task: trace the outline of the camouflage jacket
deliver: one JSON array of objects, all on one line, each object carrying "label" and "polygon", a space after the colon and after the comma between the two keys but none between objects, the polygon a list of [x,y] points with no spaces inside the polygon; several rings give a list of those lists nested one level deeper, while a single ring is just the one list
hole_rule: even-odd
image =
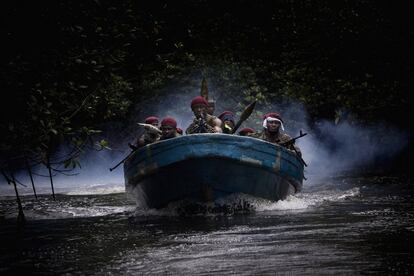
[{"label": "camouflage jacket", "polygon": [[197,118],[196,117],[186,130],[186,134],[203,133],[214,133],[216,132],[214,128],[214,120],[218,118],[217,117],[207,114],[206,119],[204,120]]},{"label": "camouflage jacket", "polygon": [[182,135],[178,133],[174,133],[176,134],[172,137],[167,137],[169,138],[163,137],[162,134],[159,140],[165,140],[177,137],[180,137]]},{"label": "camouflage jacket", "polygon": [[[260,132],[248,134],[248,136],[260,139],[271,143],[278,144],[286,143],[292,139],[288,134],[279,132],[278,136],[274,137],[269,136],[265,131]],[[301,157],[301,152],[299,148],[292,143],[288,145],[282,145],[285,147],[290,150],[296,150]]]},{"label": "camouflage jacket", "polygon": [[141,147],[146,145],[149,144],[153,143],[159,140],[160,139],[160,135],[156,133],[148,132],[146,131],[145,133],[141,135],[142,136],[138,138],[136,144],[137,147]]}]

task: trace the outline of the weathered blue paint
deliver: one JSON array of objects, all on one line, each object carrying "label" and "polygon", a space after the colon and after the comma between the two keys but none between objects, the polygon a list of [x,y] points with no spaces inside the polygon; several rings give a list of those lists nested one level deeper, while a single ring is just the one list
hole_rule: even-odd
[{"label": "weathered blue paint", "polygon": [[163,207],[172,201],[186,199],[209,201],[234,193],[243,193],[276,201],[301,190],[303,178],[303,165],[294,153],[284,148],[255,138],[221,134],[195,134],[157,142],[146,146],[135,152],[124,164],[125,181],[127,193],[146,203],[148,207],[155,208]]}]

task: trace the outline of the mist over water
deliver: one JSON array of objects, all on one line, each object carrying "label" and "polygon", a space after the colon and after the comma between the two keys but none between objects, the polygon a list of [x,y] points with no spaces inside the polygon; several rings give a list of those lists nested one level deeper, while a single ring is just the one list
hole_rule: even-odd
[{"label": "mist over water", "polygon": [[394,158],[402,151],[409,141],[407,134],[390,126],[380,125],[363,126],[353,125],[347,122],[336,125],[332,122],[324,121],[317,125],[319,133],[319,138],[315,137],[312,133],[299,141],[298,146],[302,149],[303,155],[309,166],[305,169],[310,179],[318,180],[331,176],[336,176],[345,171],[359,171],[370,166],[379,166],[391,164]]}]

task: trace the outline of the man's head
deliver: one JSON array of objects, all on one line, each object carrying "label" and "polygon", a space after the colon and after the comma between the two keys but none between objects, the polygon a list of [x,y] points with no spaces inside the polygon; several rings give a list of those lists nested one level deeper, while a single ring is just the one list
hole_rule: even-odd
[{"label": "man's head", "polygon": [[239,131],[239,135],[241,136],[245,136],[250,133],[254,133],[255,132],[254,129],[247,127],[245,128],[244,128]]},{"label": "man's head", "polygon": [[176,132],[177,128],[177,123],[175,119],[171,117],[166,117],[161,121],[161,125],[160,129],[162,132],[162,137],[165,138],[170,138],[175,137]]},{"label": "man's head", "polygon": [[222,122],[223,123],[223,127],[228,127],[232,130],[235,126],[234,115],[231,111],[223,111],[218,117]]},{"label": "man's head", "polygon": [[204,117],[206,114],[208,106],[208,102],[202,96],[198,96],[194,98],[193,99],[191,102],[191,107],[194,114],[197,118]]},{"label": "man's head", "polygon": [[215,110],[215,100],[211,99],[209,99],[208,102],[207,112],[209,115],[213,115]]},{"label": "man's head", "polygon": [[145,121],[146,124],[150,124],[155,126],[158,127],[159,122],[159,118],[155,116],[150,116],[146,118]]},{"label": "man's head", "polygon": [[283,121],[279,113],[275,112],[270,113],[266,114],[263,117],[264,121],[263,122],[263,128],[267,130],[269,132],[274,133],[279,132],[280,128],[282,130],[284,130]]}]

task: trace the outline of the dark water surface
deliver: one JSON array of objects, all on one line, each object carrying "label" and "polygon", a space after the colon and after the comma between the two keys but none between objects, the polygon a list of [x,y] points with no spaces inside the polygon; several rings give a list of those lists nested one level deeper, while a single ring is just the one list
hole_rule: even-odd
[{"label": "dark water surface", "polygon": [[22,197],[27,219],[26,225],[19,229],[16,225],[16,203],[13,197],[3,197],[0,201],[0,274],[75,274],[98,275],[105,274],[160,275],[223,275],[227,274],[248,275],[320,275],[329,274],[352,275],[408,275],[414,272],[414,257],[411,243],[414,239],[414,210],[412,180],[392,177],[379,177],[351,178],[347,177],[325,180],[311,186],[307,186],[303,192],[284,201],[274,203],[241,195],[222,201],[229,206],[249,206],[248,210],[230,209],[184,216],[178,203],[161,210],[150,210],[136,209],[133,202],[128,202],[124,193],[85,195],[59,195],[54,203],[49,196],[42,196],[38,202],[31,196]]}]

